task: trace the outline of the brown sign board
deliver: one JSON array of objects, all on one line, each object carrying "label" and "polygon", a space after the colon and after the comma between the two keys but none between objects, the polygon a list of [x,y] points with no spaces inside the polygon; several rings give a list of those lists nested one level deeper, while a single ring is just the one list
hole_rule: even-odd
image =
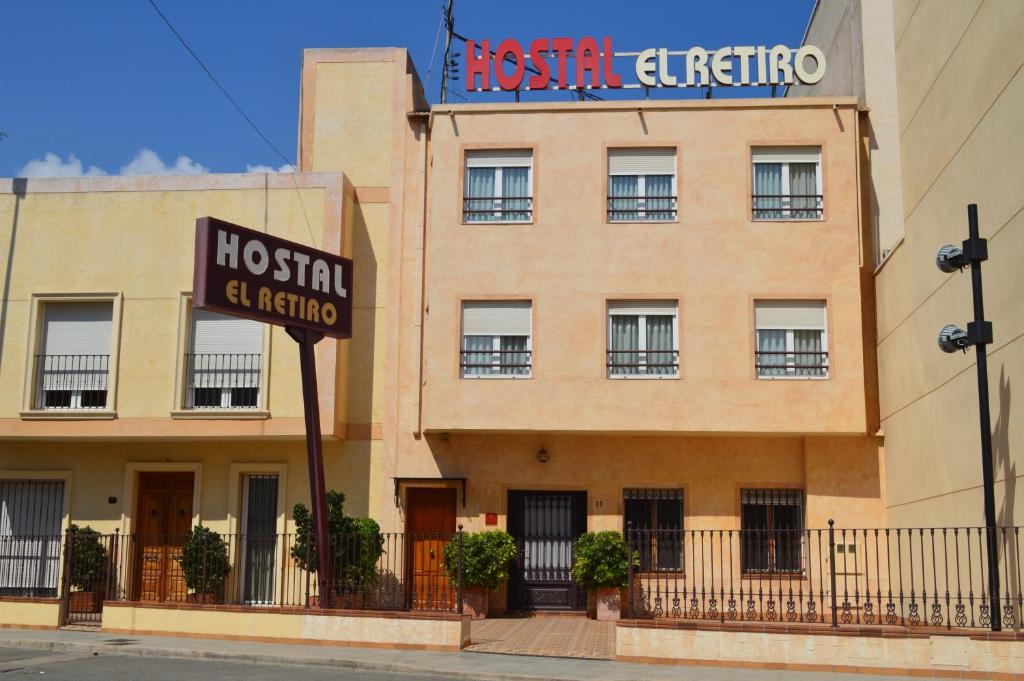
[{"label": "brown sign board", "polygon": [[349,259],[211,217],[202,217],[196,222],[193,306],[271,324],[304,329],[335,338],[351,338],[353,262]]}]

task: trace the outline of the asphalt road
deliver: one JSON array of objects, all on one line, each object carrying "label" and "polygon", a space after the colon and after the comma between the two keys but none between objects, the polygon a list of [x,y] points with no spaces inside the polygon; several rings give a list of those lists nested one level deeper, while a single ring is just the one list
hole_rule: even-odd
[{"label": "asphalt road", "polygon": [[23,648],[0,648],[0,679],[36,678],[51,681],[189,681],[194,679],[222,681],[284,681],[289,680],[318,681],[439,681],[445,677],[402,674],[297,665],[292,666],[245,663],[215,660],[202,660],[114,655],[94,656],[90,654],[40,651]]}]

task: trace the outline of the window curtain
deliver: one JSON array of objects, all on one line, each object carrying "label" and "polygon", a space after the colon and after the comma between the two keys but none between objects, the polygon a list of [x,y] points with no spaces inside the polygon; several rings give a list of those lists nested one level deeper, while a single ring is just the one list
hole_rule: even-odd
[{"label": "window curtain", "polygon": [[782,191],[782,163],[754,163],[754,196],[753,205],[755,218],[764,219],[782,218],[782,201],[781,197]]},{"label": "window curtain", "polygon": [[501,358],[501,374],[508,375],[528,375],[530,370],[530,358],[527,352],[527,336],[502,336],[500,340]]},{"label": "window curtain", "polygon": [[638,193],[638,175],[611,175],[609,179],[609,219],[615,221],[629,221],[638,219],[637,209],[639,204]]},{"label": "window curtain", "polygon": [[757,363],[759,376],[771,376],[786,375],[786,331],[774,329],[765,330],[760,328],[757,332],[758,350]]},{"label": "window curtain", "polygon": [[467,176],[465,185],[464,218],[466,222],[485,221],[493,221],[495,217],[493,210],[495,203],[495,168],[467,168]]},{"label": "window curtain", "polygon": [[818,330],[794,330],[794,337],[795,363],[796,367],[795,372],[797,376],[825,376],[825,364],[822,352],[822,332]]},{"label": "window curtain", "polygon": [[503,198],[502,202],[504,211],[500,219],[507,220],[530,220],[530,204],[529,167],[504,167],[502,171],[502,196],[507,198]]},{"label": "window curtain", "polygon": [[674,374],[676,369],[673,347],[673,316],[649,315],[646,318],[646,373],[659,375]]},{"label": "window curtain", "polygon": [[613,375],[630,375],[639,373],[639,355],[637,351],[639,347],[639,317],[635,315],[611,315],[611,332],[609,358],[609,373]]},{"label": "window curtain", "polygon": [[645,200],[646,206],[645,217],[649,220],[674,220],[674,215],[672,195],[672,175],[646,175],[645,180]]},{"label": "window curtain", "polygon": [[797,219],[812,219],[818,217],[818,201],[817,197],[816,164],[812,163],[790,163],[789,167],[791,202],[790,203],[791,209],[790,216]]},{"label": "window curtain", "polygon": [[493,355],[493,336],[464,336],[463,375],[479,375],[492,373]]}]

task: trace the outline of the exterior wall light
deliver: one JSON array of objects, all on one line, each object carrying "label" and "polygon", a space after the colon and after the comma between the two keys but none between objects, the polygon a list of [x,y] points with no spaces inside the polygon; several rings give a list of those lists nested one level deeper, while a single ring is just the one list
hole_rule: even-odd
[{"label": "exterior wall light", "polygon": [[550,459],[550,455],[546,449],[542,447],[537,453],[536,458],[541,463],[547,463]]}]

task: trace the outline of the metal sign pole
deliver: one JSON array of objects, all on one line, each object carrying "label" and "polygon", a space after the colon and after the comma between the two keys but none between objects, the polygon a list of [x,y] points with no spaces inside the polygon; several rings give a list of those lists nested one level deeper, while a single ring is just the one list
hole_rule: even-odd
[{"label": "metal sign pole", "polygon": [[318,562],[317,577],[320,608],[330,607],[330,554],[328,546],[329,528],[327,513],[323,455],[315,365],[315,344],[323,338],[324,334],[294,327],[285,327],[289,336],[299,344],[301,378],[302,382],[311,504],[316,541]]}]

